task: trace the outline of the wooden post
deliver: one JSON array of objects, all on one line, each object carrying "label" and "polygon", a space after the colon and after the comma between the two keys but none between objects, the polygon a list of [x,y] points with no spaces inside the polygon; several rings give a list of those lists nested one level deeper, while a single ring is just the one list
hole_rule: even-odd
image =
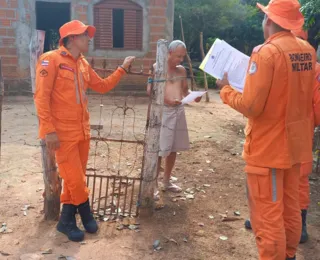
[{"label": "wooden post", "polygon": [[[204,85],[206,92],[207,90],[206,97],[206,102],[209,102],[210,101],[208,89],[208,83],[207,79],[206,72],[203,72],[204,78]],[[200,32],[200,49],[202,57],[202,60],[206,59],[205,58],[205,54],[203,44],[203,32]]]},{"label": "wooden post", "polygon": [[[190,72],[191,80],[191,89],[192,91],[197,90],[197,86],[196,81],[195,81],[193,72],[192,63],[191,59],[188,53],[188,51],[186,55],[186,56]],[[182,40],[185,43],[184,31],[183,27],[182,18],[180,14],[179,16],[181,28]]]},{"label": "wooden post", "polygon": [[154,190],[156,182],[158,165],[159,143],[160,131],[162,123],[162,113],[164,101],[164,92],[166,81],[161,82],[160,79],[166,79],[167,75],[168,44],[167,40],[159,40],[157,44],[157,51],[156,66],[154,87],[152,88],[151,99],[149,125],[148,123],[144,149],[144,155],[141,192],[139,200],[140,204],[140,217],[152,217],[154,210]]},{"label": "wooden post", "polygon": [[36,65],[39,58],[42,54],[44,50],[45,32],[46,31],[34,30],[32,34],[31,39],[29,46],[30,56],[30,68],[31,78],[32,88],[32,92],[35,93],[35,79]]},{"label": "wooden post", "polygon": [[[43,177],[45,186],[44,197],[44,215],[45,220],[55,220],[59,219],[60,209],[61,179],[59,177],[56,166],[55,156],[54,152],[49,151],[46,146],[45,140],[41,140],[41,154],[43,170]],[[30,69],[32,85],[32,90],[34,94],[35,91],[35,85],[36,65],[39,58],[43,52],[44,47],[45,33],[44,31],[35,30],[32,35],[29,47],[30,53]]]},{"label": "wooden post", "polygon": [[4,82],[2,72],[2,66],[1,57],[0,59],[0,161],[1,159],[1,146],[2,148],[1,144],[2,128],[2,109],[3,105],[4,89]]},{"label": "wooden post", "polygon": [[55,158],[54,152],[47,149],[46,145],[45,140],[41,140],[41,154],[43,169],[43,177],[45,186],[44,199],[44,208],[45,220],[58,220],[60,212],[60,204],[61,184],[61,180],[57,171],[56,163]]}]

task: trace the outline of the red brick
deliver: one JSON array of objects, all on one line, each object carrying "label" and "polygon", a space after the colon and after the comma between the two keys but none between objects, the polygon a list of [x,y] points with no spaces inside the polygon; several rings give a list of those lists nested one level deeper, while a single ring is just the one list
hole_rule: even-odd
[{"label": "red brick", "polygon": [[7,51],[6,48],[0,48],[0,56],[7,55]]},{"label": "red brick", "polygon": [[6,11],[4,9],[0,9],[0,18],[5,18],[6,16]]},{"label": "red brick", "polygon": [[165,16],[166,14],[166,9],[161,7],[153,7],[152,9],[152,6],[149,10],[149,16]]},{"label": "red brick", "polygon": [[15,65],[19,64],[18,63],[18,58],[16,57],[2,57],[2,60],[4,64]]},{"label": "red brick", "polygon": [[17,52],[16,48],[7,48],[7,54],[10,55],[16,55],[17,53]]},{"label": "red brick", "polygon": [[11,8],[18,8],[18,1],[16,0],[9,0],[8,3],[9,3]]},{"label": "red brick", "polygon": [[15,38],[3,38],[2,40],[3,46],[13,46],[15,43]]},{"label": "red brick", "polygon": [[0,36],[7,36],[7,32],[5,28],[0,28]]},{"label": "red brick", "polygon": [[159,7],[167,6],[167,0],[151,0],[150,2],[150,6],[161,6]]},{"label": "red brick", "polygon": [[6,17],[9,18],[15,18],[16,12],[17,11],[11,10],[7,10],[5,11],[6,13]]},{"label": "red brick", "polygon": [[161,24],[165,25],[167,20],[166,17],[149,17],[148,22],[149,20],[149,24],[152,26],[153,25],[161,25]]},{"label": "red brick", "polygon": [[6,77],[13,77],[17,76],[17,66],[3,66],[3,76]]},{"label": "red brick", "polygon": [[0,0],[0,7],[5,8],[9,7],[7,1],[8,0]]},{"label": "red brick", "polygon": [[17,52],[16,54],[16,48],[0,48],[0,56],[16,56]]},{"label": "red brick", "polygon": [[163,33],[164,35],[165,29],[165,25],[156,26],[152,25],[150,25],[150,29],[151,35],[158,33]]},{"label": "red brick", "polygon": [[87,15],[85,14],[78,14],[78,19],[83,22],[85,23],[86,20],[87,22]]},{"label": "red brick", "polygon": [[10,27],[11,25],[11,21],[7,19],[0,19],[0,23],[3,27],[4,26]]}]

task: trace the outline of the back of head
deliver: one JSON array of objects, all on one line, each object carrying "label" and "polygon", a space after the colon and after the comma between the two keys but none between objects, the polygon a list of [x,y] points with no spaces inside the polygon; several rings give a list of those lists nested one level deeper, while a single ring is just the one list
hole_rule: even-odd
[{"label": "back of head", "polygon": [[176,40],[172,41],[169,45],[168,50],[169,48],[169,52],[174,52],[177,48],[182,47],[186,49],[186,47],[185,43],[180,40]]}]

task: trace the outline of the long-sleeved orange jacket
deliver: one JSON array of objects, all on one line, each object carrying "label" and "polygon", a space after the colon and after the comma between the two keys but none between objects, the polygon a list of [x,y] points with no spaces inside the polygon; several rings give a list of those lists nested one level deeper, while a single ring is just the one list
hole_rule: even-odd
[{"label": "long-sleeved orange jacket", "polygon": [[320,124],[320,65],[318,62],[316,65],[316,74],[314,87],[313,92],[314,90],[313,99],[313,104],[314,120],[315,126],[319,126]]},{"label": "long-sleeved orange jacket", "polygon": [[246,162],[253,166],[267,167],[284,169],[290,168],[295,164],[312,160],[312,141],[311,130],[313,123],[310,117],[312,113],[312,101],[315,72],[316,56],[314,49],[306,42],[297,38],[291,32],[279,32],[270,37],[264,44],[255,48],[251,57],[243,94],[236,91],[229,86],[223,88],[220,94],[223,101],[248,118],[248,122],[245,130],[246,140],[244,147],[243,156]]},{"label": "long-sleeved orange jacket", "polygon": [[119,82],[122,76],[127,73],[122,68],[118,68],[114,73],[105,79],[100,78],[82,55],[76,61],[66,48],[62,46],[57,50],[51,51],[42,55],[39,60],[36,70],[36,90],[34,98],[39,120],[39,137],[44,139],[46,134],[56,132],[60,141],[76,141],[85,140],[90,138],[90,133],[89,114],[87,106],[88,102],[86,94],[86,90],[90,88],[100,93],[105,93],[113,89]]}]

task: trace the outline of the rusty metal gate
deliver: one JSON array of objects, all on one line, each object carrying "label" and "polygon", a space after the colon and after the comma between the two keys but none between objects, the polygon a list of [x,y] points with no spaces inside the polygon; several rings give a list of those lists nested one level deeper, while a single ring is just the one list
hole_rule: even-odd
[{"label": "rusty metal gate", "polygon": [[[147,117],[147,111],[149,99],[145,97],[137,97],[131,94],[119,96],[112,92],[107,95],[96,95],[92,93],[88,93],[89,99],[89,108],[91,120],[91,133],[92,133],[89,158],[87,169],[87,185],[90,190],[90,199],[93,212],[101,219],[107,220],[111,218],[131,216],[137,216],[139,211],[138,202],[141,188],[142,174],[143,152],[145,140],[145,133]],[[100,76],[105,77],[112,71],[105,69],[106,61],[103,64],[104,69],[95,69]],[[141,72],[135,73],[131,72],[129,74],[145,76],[142,68]],[[94,61],[90,63],[94,68]]]}]

